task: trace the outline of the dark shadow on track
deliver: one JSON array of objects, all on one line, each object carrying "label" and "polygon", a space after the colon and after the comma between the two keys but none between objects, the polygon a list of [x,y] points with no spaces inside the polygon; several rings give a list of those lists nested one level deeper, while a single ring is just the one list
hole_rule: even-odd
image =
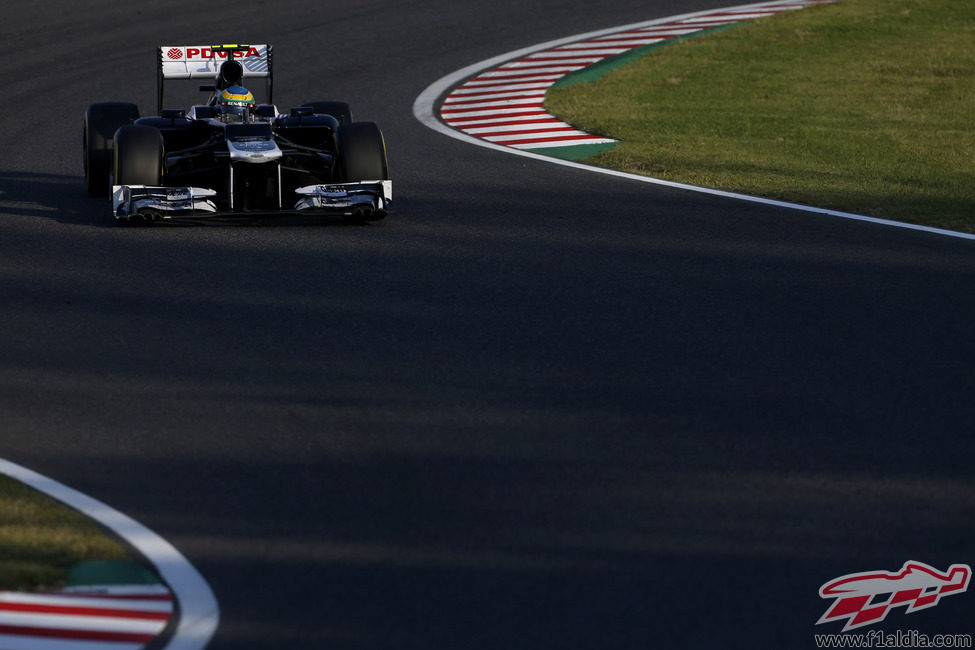
[{"label": "dark shadow on track", "polygon": [[[6,149],[24,154],[7,169],[75,172],[69,175],[0,174],[3,335],[0,339],[0,413],[3,455],[103,500],[165,536],[200,569],[220,601],[222,625],[210,650],[282,648],[497,650],[810,647],[824,606],[818,586],[844,573],[897,568],[912,558],[940,567],[967,560],[974,545],[971,463],[974,271],[970,244],[619,182],[475,148],[431,132],[412,117],[411,102],[431,81],[468,62],[593,28],[718,6],[699,0],[531,3],[275,3],[137,3],[144,14],[102,1],[61,4],[58,20],[38,21],[30,3],[12,3],[7,32],[71,48],[26,48],[26,37],[8,41],[9,101],[66,109],[60,120],[40,111],[6,132]],[[276,87],[296,92],[323,88],[383,125],[395,164],[399,215],[374,228],[152,228],[121,232],[80,181],[80,118],[86,104],[117,97],[152,105],[152,44],[200,38],[260,39],[279,44]],[[911,617],[892,612],[890,625],[952,633],[972,626],[964,594]],[[245,33],[214,35],[230,14]],[[64,54],[80,53],[65,75]]]},{"label": "dark shadow on track", "polygon": [[85,192],[83,177],[59,174],[0,171],[0,218],[11,215],[40,217],[66,223],[82,225],[111,225],[110,219],[106,219],[101,223],[91,215],[97,214],[96,206],[104,211],[107,216],[110,212],[107,200],[95,200]]},{"label": "dark shadow on track", "polygon": [[[173,231],[104,233],[63,243],[22,237],[60,260],[46,276],[14,275],[6,281],[6,347],[0,357],[0,401],[18,463],[43,469],[160,529],[204,574],[222,600],[222,624],[211,650],[268,648],[591,648],[809,647],[826,604],[816,593],[822,583],[848,572],[898,568],[910,558],[945,568],[973,548],[969,423],[975,418],[970,393],[973,265],[969,246],[948,242],[929,257],[914,237],[870,248],[849,240],[876,235],[867,224],[840,242],[805,216],[725,211],[724,221],[687,214],[677,193],[646,206],[644,192],[614,184],[616,214],[604,214],[605,197],[576,191],[564,213],[536,218],[563,193],[471,184],[453,201],[445,184],[416,184],[404,205],[416,217],[376,229]],[[939,633],[966,632],[962,597],[906,620],[896,611],[887,624]],[[26,245],[7,240],[9,258],[31,269]],[[465,218],[474,200],[494,192],[475,220]]]}]

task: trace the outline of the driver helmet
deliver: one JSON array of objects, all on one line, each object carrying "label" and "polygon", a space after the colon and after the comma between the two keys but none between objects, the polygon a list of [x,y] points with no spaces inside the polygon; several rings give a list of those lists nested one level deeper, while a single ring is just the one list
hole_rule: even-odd
[{"label": "driver helmet", "polygon": [[256,105],[253,94],[245,88],[238,86],[231,86],[218,92],[217,102],[221,119],[226,122],[250,122],[252,111]]}]

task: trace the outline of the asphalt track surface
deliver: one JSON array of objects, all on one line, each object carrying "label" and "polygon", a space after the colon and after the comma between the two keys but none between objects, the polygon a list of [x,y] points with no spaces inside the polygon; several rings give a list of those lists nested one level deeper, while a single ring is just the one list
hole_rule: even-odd
[{"label": "asphalt track surface", "polygon": [[[412,101],[434,79],[499,53],[581,32],[718,6],[716,2],[491,2],[251,2],[13,2],[0,8],[0,62],[3,72],[0,190],[0,456],[62,481],[141,521],[177,546],[209,581],[221,605],[221,625],[210,648],[500,648],[810,647],[823,611],[819,585],[848,572],[898,569],[911,558],[940,568],[973,561],[975,496],[972,474],[975,248],[971,242],[650,186],[514,157],[446,138],[414,120]],[[398,213],[376,226],[288,225],[116,228],[103,204],[85,195],[80,174],[80,120],[89,102],[126,99],[154,107],[153,45],[247,40],[276,44],[276,102],[282,107],[316,99],[346,99],[360,118],[378,122],[386,133]],[[881,628],[970,634],[971,594],[962,594],[915,615],[892,612]]]}]

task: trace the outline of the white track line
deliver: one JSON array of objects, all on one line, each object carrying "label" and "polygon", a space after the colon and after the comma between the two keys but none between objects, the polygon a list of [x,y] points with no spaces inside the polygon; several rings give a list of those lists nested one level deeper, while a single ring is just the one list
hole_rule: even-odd
[{"label": "white track line", "polygon": [[[414,116],[430,129],[467,143],[523,157],[581,170],[652,184],[737,200],[851,220],[975,241],[975,235],[948,230],[774,200],[697,186],[587,165],[498,144],[468,135],[445,124],[438,118],[436,109],[438,99],[466,80],[486,71],[535,53],[584,41],[640,29],[652,30],[655,26],[682,21],[693,22],[715,13],[713,9],[705,11],[673,16],[574,35],[508,52],[465,67],[445,76],[429,85],[416,99],[413,106]],[[746,12],[767,3],[757,3],[724,9],[727,12]],[[781,2],[780,6],[800,3]]]},{"label": "white track line", "polygon": [[163,650],[203,650],[212,638],[219,621],[219,608],[210,587],[198,572],[179,551],[164,539],[143,525],[109,506],[56,481],[4,459],[0,459],[0,473],[7,475],[55,499],[97,521],[137,549],[156,569],[163,580],[172,591],[179,607],[179,619],[176,629]]}]

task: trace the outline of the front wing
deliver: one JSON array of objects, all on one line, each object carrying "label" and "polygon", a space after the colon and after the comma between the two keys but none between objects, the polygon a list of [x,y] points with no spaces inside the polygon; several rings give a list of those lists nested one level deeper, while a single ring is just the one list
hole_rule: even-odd
[{"label": "front wing", "polygon": [[113,214],[117,220],[126,221],[135,219],[148,221],[161,220],[245,216],[256,214],[321,214],[346,216],[364,219],[379,219],[385,216],[392,200],[392,182],[388,180],[310,185],[297,189],[293,208],[260,213],[220,210],[215,199],[218,193],[213,189],[196,187],[174,187],[135,185],[113,185]]}]

